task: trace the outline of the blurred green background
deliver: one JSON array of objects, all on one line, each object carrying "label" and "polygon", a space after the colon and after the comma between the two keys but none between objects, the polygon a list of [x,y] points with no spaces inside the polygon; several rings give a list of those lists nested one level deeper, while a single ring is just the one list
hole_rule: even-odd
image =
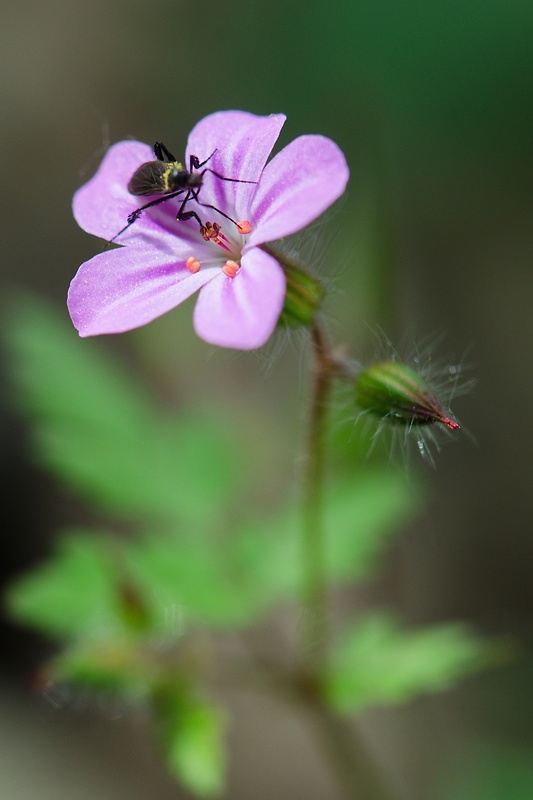
[{"label": "blurred green background", "polygon": [[[407,345],[445,331],[439,354],[474,363],[478,388],[454,406],[476,441],[463,436],[442,451],[435,474],[420,464],[430,483],[430,501],[391,552],[378,586],[364,587],[355,601],[393,604],[412,624],[447,619],[471,619],[484,634],[511,634],[517,642],[517,659],[506,667],[469,680],[451,693],[422,699],[405,708],[366,714],[361,723],[379,760],[408,800],[529,800],[533,795],[532,521],[531,458],[533,243],[533,3],[520,0],[502,2],[373,0],[248,3],[115,0],[73,3],[3,0],[0,34],[2,224],[2,303],[6,314],[14,291],[23,290],[47,298],[68,323],[64,294],[79,264],[100,250],[100,243],[77,229],[69,210],[73,191],[94,172],[108,143],[131,137],[150,143],[160,138],[179,154],[194,123],[215,109],[238,108],[262,114],[284,111],[288,118],[280,144],[308,132],[330,135],[346,153],[352,176],[347,196],[314,232],[323,260],[315,266],[332,290],[328,306],[334,336],[362,360],[375,350],[375,329],[379,324],[395,343]],[[26,634],[6,626],[2,673],[4,746],[0,759],[6,797],[165,800],[180,796],[162,770],[140,719],[124,718],[84,697],[63,698],[59,710],[27,692],[26,677],[42,647]],[[218,409],[235,409],[257,433],[258,446],[279,457],[279,476],[289,476],[300,437],[303,363],[300,338],[261,357],[217,352],[193,337],[190,303],[144,329],[100,342],[167,403],[206,404],[216,393]],[[301,723],[257,698],[236,698],[229,798],[253,798],[333,797],[328,775],[320,771]],[[6,577],[16,574],[47,552],[55,530],[83,518],[81,504],[27,462],[23,424],[3,394],[1,466],[4,516],[3,560]]]}]

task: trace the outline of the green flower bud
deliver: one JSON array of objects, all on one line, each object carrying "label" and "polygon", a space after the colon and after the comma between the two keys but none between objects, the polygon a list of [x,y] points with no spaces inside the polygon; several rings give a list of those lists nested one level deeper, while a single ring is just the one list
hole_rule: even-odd
[{"label": "green flower bud", "polygon": [[290,327],[309,326],[312,322],[324,296],[324,289],[318,280],[301,268],[289,263],[285,259],[280,262],[286,276],[286,291],[283,309],[279,320],[279,324]]},{"label": "green flower bud", "polygon": [[277,324],[284,327],[298,327],[311,325],[325,295],[324,289],[320,281],[311,275],[298,261],[272,245],[261,245],[262,249],[276,259],[282,268],[286,279],[286,289],[283,308]]},{"label": "green flower bud", "polygon": [[431,391],[423,378],[414,370],[399,362],[389,360],[374,364],[361,372],[356,381],[356,401],[361,408],[387,421],[406,426],[424,426],[440,423],[450,430],[459,429],[459,424],[444,412],[442,405]]}]

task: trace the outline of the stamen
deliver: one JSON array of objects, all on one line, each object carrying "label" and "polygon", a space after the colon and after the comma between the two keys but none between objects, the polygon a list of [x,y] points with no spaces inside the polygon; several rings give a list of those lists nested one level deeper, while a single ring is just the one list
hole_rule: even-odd
[{"label": "stamen", "polygon": [[247,220],[243,220],[236,223],[237,230],[243,235],[248,234],[252,231],[252,227],[251,223]]},{"label": "stamen", "polygon": [[201,264],[194,256],[190,256],[186,262],[186,267],[192,274],[196,274],[201,268]]},{"label": "stamen", "polygon": [[223,273],[228,277],[232,279],[236,276],[240,269],[240,264],[232,260],[228,260],[222,268]]},{"label": "stamen", "polygon": [[205,241],[212,241],[220,246],[229,252],[231,252],[229,247],[224,243],[228,241],[224,234],[221,230],[221,226],[217,223],[206,222],[205,225],[200,226],[200,233]]},{"label": "stamen", "polygon": [[209,241],[211,240],[218,244],[220,237],[220,225],[217,223],[213,223],[207,222],[202,226],[200,228],[200,232],[205,241]]}]

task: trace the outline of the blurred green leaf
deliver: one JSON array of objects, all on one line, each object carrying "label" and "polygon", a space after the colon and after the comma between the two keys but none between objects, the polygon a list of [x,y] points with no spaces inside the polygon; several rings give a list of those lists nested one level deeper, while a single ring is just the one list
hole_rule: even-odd
[{"label": "blurred green leaf", "polygon": [[183,535],[175,539],[161,536],[147,538],[129,550],[127,559],[129,572],[145,596],[150,597],[168,627],[196,624],[224,627],[250,622],[254,612],[246,604],[246,595],[238,585],[230,580],[228,558],[225,547],[206,537]]},{"label": "blurred green leaf", "polygon": [[[182,532],[179,538],[149,536],[128,550],[128,572],[146,595],[151,594],[170,617],[182,617],[186,621],[220,627],[249,624],[275,604],[298,598],[301,590],[301,564],[300,549],[302,520],[300,510],[292,505],[267,521],[251,520],[239,530],[218,538],[209,530],[202,532]],[[330,488],[326,513],[328,566],[331,580],[360,578],[371,573],[385,545],[412,510],[417,499],[417,493],[412,483],[407,483],[403,476],[388,469],[387,474],[374,472],[358,480],[357,486],[348,483]]]},{"label": "blurred green leaf", "polygon": [[116,589],[112,577],[112,561],[99,537],[87,535],[75,535],[60,541],[55,557],[44,563],[12,585],[7,594],[8,609],[14,618],[24,623],[29,624],[48,634],[63,636],[109,635],[125,630],[125,625],[119,614]]},{"label": "blurred green leaf", "polygon": [[174,776],[197,794],[203,796],[215,796],[223,790],[225,768],[225,759],[223,741],[224,718],[220,709],[196,697],[178,687],[174,686],[158,693],[156,701],[156,712],[168,766]]},{"label": "blurred green leaf", "polygon": [[447,688],[457,679],[477,669],[485,663],[493,646],[476,640],[463,625],[453,624],[440,625],[414,631],[404,631],[393,617],[383,614],[371,614],[346,631],[333,656],[331,675],[327,690],[328,697],[333,707],[342,712],[360,711],[363,707],[378,704],[393,704],[405,702],[421,692]]},{"label": "blurred green leaf", "polygon": [[235,439],[227,429],[203,415],[168,416],[151,404],[137,381],[128,380],[117,366],[105,358],[95,343],[80,339],[72,328],[63,324],[41,305],[28,302],[17,307],[8,325],[6,339],[12,358],[17,405],[31,415],[36,454],[39,461],[84,495],[108,509],[122,515],[162,517],[203,523],[216,516],[229,490],[244,473],[239,468]]},{"label": "blurred green leaf", "polygon": [[[203,418],[166,418],[152,406],[138,385],[128,380],[98,352],[94,343],[79,339],[69,327],[64,328],[43,306],[28,304],[18,308],[7,330],[21,405],[33,416],[38,457],[78,490],[116,513],[182,521],[179,539],[149,538],[128,549],[129,568],[146,596],[152,598],[152,613],[161,615],[161,609],[180,609],[195,621],[216,625],[247,624],[272,604],[299,596],[301,516],[293,504],[267,522],[253,520],[223,539],[218,536],[220,508],[239,472],[234,443],[229,432]],[[399,472],[374,472],[329,489],[324,508],[330,579],[358,578],[369,573],[388,539],[413,508],[416,493]],[[73,632],[77,625],[59,605],[53,613],[52,583],[57,580],[67,593],[77,587],[77,573],[89,565],[62,561],[29,579],[26,588],[18,590],[17,612],[52,632]],[[65,589],[69,568],[74,577]]]},{"label": "blurred green leaf", "polygon": [[[277,603],[297,599],[301,591],[301,510],[292,504],[269,520],[249,520],[241,529],[219,537],[208,531],[182,532],[179,538],[149,537],[128,550],[128,570],[145,592],[153,595],[170,616],[183,615],[185,620],[221,627],[250,624]],[[412,511],[418,498],[415,485],[405,480],[404,476],[389,469],[386,473],[377,470],[359,479],[356,485],[349,482],[331,487],[327,500],[325,518],[328,569],[331,580],[348,580],[369,575],[376,566],[384,547]]]},{"label": "blurred green leaf", "polygon": [[149,648],[143,648],[142,641],[119,635],[108,635],[98,639],[87,637],[81,642],[67,647],[58,656],[47,663],[45,673],[53,683],[76,684],[85,688],[118,694],[123,698],[138,700],[145,698],[158,678],[158,664],[156,659],[150,657]]},{"label": "blurred green leaf", "polygon": [[[421,495],[415,482],[406,479],[404,473],[387,468],[382,470],[373,470],[352,480],[337,481],[329,486],[324,500],[325,542],[328,574],[331,581],[347,581],[370,576],[377,565],[384,548],[414,511]],[[292,504],[267,521],[249,521],[246,526],[226,543],[223,557],[227,562],[233,586],[240,586],[249,606],[266,607],[270,604],[299,597],[301,590],[301,568],[302,518],[301,509]]]},{"label": "blurred green leaf", "polygon": [[332,486],[327,498],[325,513],[327,537],[327,552],[329,572],[336,579],[359,579],[369,576],[378,565],[378,559],[394,535],[398,535],[406,521],[415,511],[421,499],[421,492],[416,482],[406,476],[405,471],[385,467],[379,470],[373,469]]}]

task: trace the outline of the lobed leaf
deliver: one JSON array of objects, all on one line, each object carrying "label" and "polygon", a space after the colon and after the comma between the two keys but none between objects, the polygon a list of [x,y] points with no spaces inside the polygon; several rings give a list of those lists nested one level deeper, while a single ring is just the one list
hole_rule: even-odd
[{"label": "lobed leaf", "polygon": [[228,492],[243,475],[235,444],[236,438],[204,414],[165,415],[149,401],[138,381],[130,380],[104,355],[96,343],[80,339],[42,306],[26,303],[11,316],[6,336],[13,363],[14,389],[17,405],[31,415],[33,442],[37,459],[75,489],[107,510],[131,517],[144,516],[203,523],[214,518]]},{"label": "lobed leaf", "polygon": [[371,614],[346,631],[333,656],[331,673],[327,689],[327,696],[332,706],[338,711],[351,713],[376,704],[388,705],[406,702],[419,693],[447,688],[457,679],[477,669],[486,661],[492,645],[478,641],[468,631],[465,626],[457,624],[445,624],[414,631],[404,631],[392,616],[381,614]]},{"label": "lobed leaf", "polygon": [[358,580],[370,576],[376,568],[384,549],[394,536],[398,535],[406,521],[415,511],[420,501],[420,488],[414,481],[407,478],[404,471],[384,468],[368,470],[365,474],[358,474],[356,480],[344,480],[333,485],[326,499],[325,517],[327,558],[330,576],[338,580]]},{"label": "lobed leaf", "polygon": [[112,561],[99,537],[77,533],[60,541],[55,556],[12,584],[7,593],[7,603],[9,611],[14,618],[47,634],[60,636],[109,635],[124,630],[125,624],[119,613],[116,591],[112,576]]},{"label": "lobed leaf", "polygon": [[[324,499],[325,543],[328,576],[332,582],[352,580],[370,576],[378,565],[379,557],[388,543],[414,511],[419,499],[418,487],[401,473],[389,470],[375,470],[359,478],[357,484],[346,481],[331,485]],[[301,563],[302,522],[301,509],[291,504],[267,521],[250,521],[227,542],[223,551],[233,586],[240,588],[249,607],[265,608],[275,603],[299,598],[301,590]]]},{"label": "lobed leaf", "polygon": [[224,717],[220,709],[206,702],[178,686],[174,686],[158,693],[155,708],[162,742],[168,767],[175,777],[198,795],[208,797],[220,794],[224,786],[225,768],[225,756],[223,744]]}]

